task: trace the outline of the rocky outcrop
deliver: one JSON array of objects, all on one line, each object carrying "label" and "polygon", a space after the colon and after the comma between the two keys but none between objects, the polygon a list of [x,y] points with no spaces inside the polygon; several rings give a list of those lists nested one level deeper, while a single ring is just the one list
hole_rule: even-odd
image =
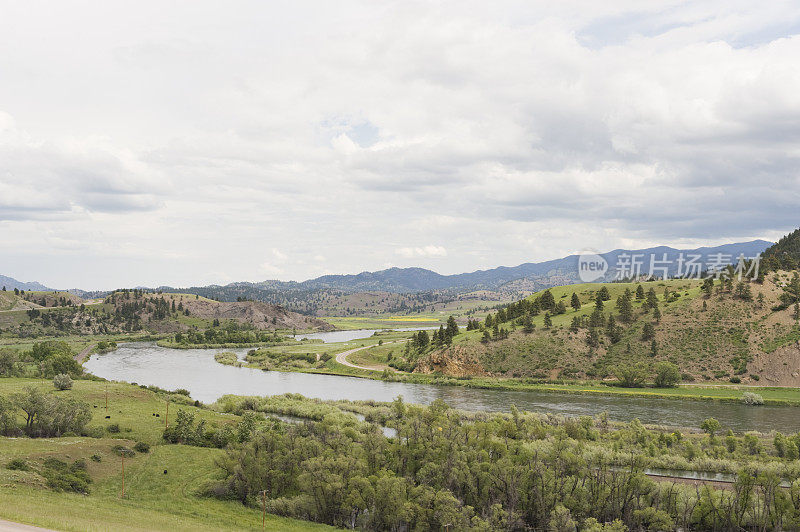
[{"label": "rocky outcrop", "polygon": [[457,377],[472,376],[479,376],[488,375],[475,354],[460,346],[455,346],[432,352],[419,360],[414,372],[425,373],[440,373],[444,375]]}]

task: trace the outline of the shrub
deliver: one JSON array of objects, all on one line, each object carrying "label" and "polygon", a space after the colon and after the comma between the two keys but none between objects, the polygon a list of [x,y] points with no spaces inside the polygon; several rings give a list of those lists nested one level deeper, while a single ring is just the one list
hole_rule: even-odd
[{"label": "shrub", "polygon": [[110,433],[120,433],[121,430],[119,424],[115,423],[108,425],[106,430]]},{"label": "shrub", "polygon": [[750,374],[750,378],[755,381],[759,381],[760,380],[760,376],[756,374]]},{"label": "shrub", "polygon": [[728,380],[732,383],[737,384],[741,383],[741,378],[737,376],[733,376]]},{"label": "shrub", "polygon": [[646,371],[642,365],[622,365],[614,369],[615,376],[619,379],[621,387],[639,387],[643,386],[646,376]]},{"label": "shrub", "polygon": [[71,389],[73,385],[73,381],[69,374],[57,374],[53,379],[53,384],[56,390],[60,390],[61,391]]},{"label": "shrub", "polygon": [[25,460],[20,458],[16,458],[11,460],[6,466],[7,469],[17,471],[30,471],[30,467]]},{"label": "shrub", "polygon": [[144,442],[138,442],[134,445],[134,449],[136,452],[143,453],[149,453],[150,449],[150,445],[148,443]]},{"label": "shrub", "polygon": [[657,365],[656,369],[655,386],[661,388],[674,387],[681,379],[680,371],[676,365],[668,362],[662,362]]},{"label": "shrub", "polygon": [[99,462],[98,463],[102,461],[102,457],[100,455],[96,454],[95,454],[91,456],[92,461],[97,462]]},{"label": "shrub", "polygon": [[742,396],[741,400],[744,404],[752,406],[759,405],[764,405],[764,400],[762,396],[758,394],[750,392],[745,392]]},{"label": "shrub", "polygon": [[131,449],[122,445],[117,445],[112,448],[112,452],[118,456],[125,457],[129,458],[135,456],[136,453]]},{"label": "shrub", "polygon": [[92,481],[86,469],[86,463],[82,460],[77,460],[71,465],[54,458],[47,458],[44,463],[44,467],[42,471],[42,475],[47,481],[47,486],[56,491],[67,491],[87,494],[89,485]]}]

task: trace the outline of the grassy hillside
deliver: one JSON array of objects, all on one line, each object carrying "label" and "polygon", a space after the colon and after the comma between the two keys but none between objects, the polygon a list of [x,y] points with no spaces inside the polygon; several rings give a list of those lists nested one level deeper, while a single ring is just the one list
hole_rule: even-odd
[{"label": "grassy hillside", "polygon": [[[482,323],[479,329],[463,332],[455,337],[451,346],[430,349],[418,356],[409,354],[418,372],[439,372],[451,375],[482,375],[547,379],[611,379],[620,366],[640,364],[652,366],[659,362],[669,362],[678,366],[685,382],[737,382],[768,385],[800,385],[800,350],[796,345],[800,335],[792,308],[780,308],[782,293],[791,276],[787,271],[769,274],[763,283],[745,283],[749,296],[737,291],[736,284],[723,287],[718,281],[710,294],[704,293],[698,280],[671,280],[640,283],[578,284],[549,289],[555,303],[563,302],[567,310],[562,315],[543,310],[531,317],[527,332],[522,317],[501,321],[496,328]],[[616,334],[610,335],[606,325],[593,327],[588,323],[596,307],[597,294],[602,288],[608,292],[609,300],[604,302],[602,314],[606,323],[612,314],[616,323]],[[624,324],[616,305],[617,299],[627,290],[632,293],[632,320]],[[635,295],[640,284],[643,292],[655,291],[660,318],[651,310],[644,309],[646,299],[637,299]],[[570,306],[573,292],[582,306],[577,311]],[[540,292],[527,299],[533,301],[545,294]],[[652,337],[644,332],[652,326]],[[545,327],[546,315],[552,324]]]},{"label": "grassy hillside", "polygon": [[[166,412],[166,399],[171,399],[170,418],[173,422],[179,409],[192,413],[210,426],[234,425],[241,417],[192,406],[185,396],[158,393],[132,385],[79,380],[70,391],[55,392],[58,396],[86,402],[92,407],[92,418],[87,430],[94,437],[28,438],[0,438],[0,518],[63,530],[115,529],[136,530],[261,530],[261,512],[236,502],[214,499],[202,495],[208,483],[218,475],[214,462],[225,453],[220,449],[165,444],[161,438]],[[69,463],[84,459],[92,481],[89,495],[60,492],[48,488],[41,472],[46,458],[56,458]],[[47,391],[53,391],[51,382],[31,379],[0,378],[0,400],[31,386]],[[328,527],[268,515],[267,530],[322,530]],[[152,444],[150,452],[140,452],[125,460],[125,499],[121,498],[122,482],[122,462],[112,449],[119,444],[132,449],[136,441]],[[21,459],[30,470],[11,470],[8,466],[13,459]],[[106,392],[109,399],[109,409],[105,409]]]}]

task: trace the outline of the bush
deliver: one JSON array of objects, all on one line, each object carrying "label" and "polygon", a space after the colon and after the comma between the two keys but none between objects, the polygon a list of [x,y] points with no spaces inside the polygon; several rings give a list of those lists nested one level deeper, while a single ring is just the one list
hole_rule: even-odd
[{"label": "bush", "polygon": [[40,367],[41,374],[46,377],[51,378],[59,374],[68,374],[74,377],[80,377],[83,373],[83,368],[71,355],[63,354],[59,354],[48,358],[41,362]]},{"label": "bush", "polygon": [[25,460],[20,458],[17,458],[10,461],[6,466],[7,469],[17,471],[30,471],[30,467]]},{"label": "bush", "polygon": [[737,376],[733,376],[728,380],[732,383],[737,384],[741,383],[741,378]]},{"label": "bush", "polygon": [[115,423],[113,424],[108,425],[106,430],[110,433],[120,433],[121,430],[119,424]]},{"label": "bush", "polygon": [[112,448],[112,452],[118,456],[131,458],[137,454],[133,450],[122,445],[117,445]]},{"label": "bush", "polygon": [[138,442],[134,445],[134,449],[136,452],[143,453],[149,453],[150,449],[150,445],[148,443],[144,442]]},{"label": "bush", "polygon": [[622,365],[614,369],[615,376],[620,380],[620,386],[629,388],[634,387],[642,387],[646,378],[646,371],[642,365]]},{"label": "bush", "polygon": [[77,460],[71,465],[54,458],[47,458],[44,463],[44,468],[41,475],[47,480],[47,486],[56,491],[64,491],[81,493],[86,494],[89,490],[89,485],[92,481],[86,469],[86,463],[82,460]]},{"label": "bush", "polygon": [[69,374],[57,374],[53,379],[53,384],[56,390],[60,390],[61,391],[71,389],[73,385],[73,381]]},{"label": "bush", "polygon": [[762,396],[758,394],[750,392],[745,392],[742,396],[741,400],[744,404],[752,406],[759,405],[764,405],[764,400]]},{"label": "bush", "polygon": [[674,387],[681,379],[679,368],[674,364],[667,362],[663,362],[658,364],[656,368],[655,385],[656,387],[663,388]]}]

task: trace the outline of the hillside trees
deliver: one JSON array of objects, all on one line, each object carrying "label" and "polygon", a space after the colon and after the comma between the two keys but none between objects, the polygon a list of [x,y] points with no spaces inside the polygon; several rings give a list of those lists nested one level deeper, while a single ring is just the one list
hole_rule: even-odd
[{"label": "hillside trees", "polygon": [[618,297],[616,306],[622,322],[627,324],[633,321],[634,316],[633,312],[632,297],[630,290],[626,289],[624,293]]},{"label": "hillside trees", "polygon": [[785,308],[796,303],[800,302],[800,276],[797,271],[795,271],[790,281],[784,286],[783,291],[779,297]]},{"label": "hillside trees", "polygon": [[[397,430],[396,437],[386,438],[375,424],[346,421],[339,412],[324,415],[325,421],[293,425],[268,421],[239,444],[230,446],[217,462],[220,475],[210,491],[218,497],[238,500],[249,506],[260,507],[259,492],[269,492],[268,512],[344,527],[371,530],[569,530],[619,532],[626,530],[750,530],[791,529],[800,515],[800,504],[790,488],[784,493],[776,487],[780,477],[772,467],[743,468],[731,490],[654,482],[643,474],[654,459],[694,462],[735,452],[740,456],[755,448],[754,460],[758,460],[761,443],[756,436],[732,437],[734,451],[691,435],[645,428],[637,420],[617,429],[603,428],[602,421],[589,418],[548,421],[546,417],[512,410],[511,414],[470,415],[451,410],[439,400],[427,408],[396,402],[385,410],[386,423]],[[776,438],[776,455],[796,453],[795,437]],[[186,425],[186,442],[192,442],[197,426]],[[704,423],[704,428],[718,432],[720,427]]]},{"label": "hillside trees", "polygon": [[10,401],[11,408],[21,411],[24,422],[23,432],[30,437],[58,437],[68,432],[81,433],[91,418],[91,412],[88,404],[68,398],[61,398],[51,394],[45,394],[37,389],[30,387],[23,391],[12,395]]},{"label": "hillside trees", "polygon": [[581,306],[580,298],[579,298],[575,292],[573,292],[571,298],[571,306],[575,311],[580,310]]}]

